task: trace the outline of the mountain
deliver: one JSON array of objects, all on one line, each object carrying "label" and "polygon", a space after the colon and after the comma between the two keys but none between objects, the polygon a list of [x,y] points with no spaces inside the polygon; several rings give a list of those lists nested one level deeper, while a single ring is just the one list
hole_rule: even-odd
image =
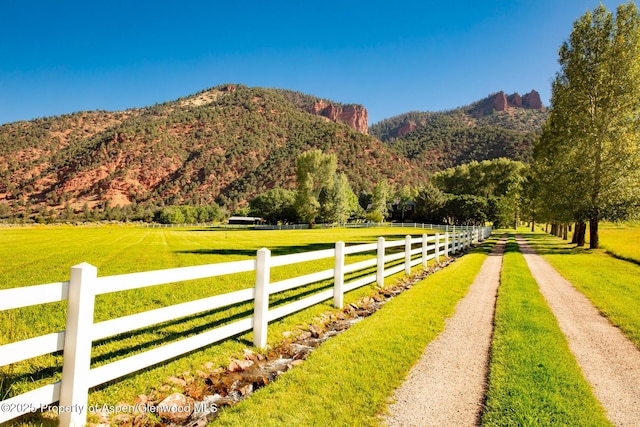
[{"label": "mountain", "polygon": [[381,121],[367,129],[367,110],[361,105],[339,103],[290,90],[253,88],[235,84],[225,84],[167,103],[117,112],[89,111],[0,125],[0,217],[46,217],[61,211],[77,213],[116,207],[149,211],[158,206],[218,204],[232,212],[256,195],[274,187],[291,188],[295,187],[295,160],[302,152],[317,148],[337,155],[339,172],[346,173],[354,192],[371,191],[376,182],[386,178],[394,188],[406,184],[417,186],[426,182],[433,172],[471,161],[503,157],[528,161],[535,138],[548,114],[535,90],[525,95],[497,93],[467,106],[444,112],[411,112]]},{"label": "mountain", "polygon": [[148,207],[179,204],[203,205],[215,202],[232,211],[257,194],[273,187],[293,188],[295,181],[295,159],[301,152],[316,148],[338,155],[338,172],[346,172],[354,191],[370,190],[377,181],[386,178],[394,185],[408,184],[417,185],[426,181],[426,176],[415,164],[375,138],[357,130],[366,130],[366,110],[363,106],[345,105],[291,91],[255,88],[228,83],[184,98],[146,108],[133,109],[120,112],[90,111],[0,125],[0,213],[16,215],[63,209],[81,210],[118,206]]},{"label": "mountain", "polygon": [[384,142],[403,156],[424,166],[427,171],[433,172],[474,160],[478,161],[503,157],[527,162],[530,158],[533,144],[548,114],[537,92],[534,90],[522,96],[516,93],[508,95],[503,92],[498,92],[467,106],[444,112],[409,112],[380,122],[370,126],[369,133]]}]

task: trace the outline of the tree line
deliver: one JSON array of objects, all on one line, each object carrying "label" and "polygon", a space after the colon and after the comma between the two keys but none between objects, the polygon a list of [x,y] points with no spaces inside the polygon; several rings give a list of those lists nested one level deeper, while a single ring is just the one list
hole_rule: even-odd
[{"label": "tree line", "polygon": [[310,150],[297,157],[296,189],[273,188],[250,200],[248,214],[262,218],[268,223],[345,223],[349,221],[382,222],[386,220],[429,222],[456,225],[481,225],[488,221],[498,225],[509,225],[518,220],[525,167],[523,163],[502,158],[489,161],[474,162],[434,174],[429,184],[416,187],[404,185],[394,189],[384,180],[379,181],[370,193],[363,191],[358,195],[353,192],[346,175],[336,173],[336,157],[332,154],[326,154],[319,150]]},{"label": "tree line", "polygon": [[637,218],[640,207],[640,70],[640,16],[634,2],[618,6],[615,16],[601,4],[593,11],[589,11],[575,22],[569,39],[563,43],[559,51],[560,70],[553,81],[550,114],[540,137],[534,146],[533,160],[527,186],[526,204],[529,217],[533,220],[553,223],[556,234],[566,234],[569,223],[575,223],[573,242],[584,246],[587,222],[590,230],[589,248],[599,248],[598,224],[603,220],[613,221]]},{"label": "tree line", "polygon": [[21,213],[12,212],[5,204],[0,204],[0,222],[19,223],[37,223],[41,224],[89,222],[139,222],[169,224],[215,223],[225,221],[229,216],[229,212],[214,203],[200,206],[178,205],[158,206],[134,202],[128,205],[112,205],[107,201],[91,208],[86,202],[78,212],[68,202],[61,211],[44,206],[32,207],[29,203]]}]

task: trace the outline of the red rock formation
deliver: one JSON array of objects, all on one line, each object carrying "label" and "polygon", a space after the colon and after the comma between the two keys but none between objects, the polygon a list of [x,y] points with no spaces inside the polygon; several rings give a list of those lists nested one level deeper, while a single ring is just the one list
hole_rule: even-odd
[{"label": "red rock formation", "polygon": [[542,103],[540,96],[538,92],[534,90],[522,96],[522,106],[526,108],[533,109],[538,109],[545,112],[546,109]]},{"label": "red rock formation", "polygon": [[410,122],[400,127],[397,131],[397,137],[400,138],[411,132],[417,128],[416,124],[414,122]]},{"label": "red rock formation", "polygon": [[522,107],[522,98],[517,92],[513,94],[508,96],[507,99],[509,105],[512,106],[518,107]]},{"label": "red rock formation", "polygon": [[310,112],[313,114],[317,115],[321,115],[322,111],[329,105],[323,100],[319,100],[312,106]]},{"label": "red rock formation", "polygon": [[319,100],[311,107],[310,112],[313,114],[325,117],[332,121],[346,124],[353,129],[362,133],[368,133],[368,112],[363,106],[359,105],[335,105],[324,100]]},{"label": "red rock formation", "polygon": [[505,111],[508,105],[507,98],[507,97],[503,91],[501,91],[495,95],[493,101],[493,107],[495,111]]},{"label": "red rock formation", "polygon": [[368,133],[368,112],[363,106],[359,105],[348,105],[343,108],[341,113],[339,115],[339,120],[345,123],[352,128],[364,134]]}]

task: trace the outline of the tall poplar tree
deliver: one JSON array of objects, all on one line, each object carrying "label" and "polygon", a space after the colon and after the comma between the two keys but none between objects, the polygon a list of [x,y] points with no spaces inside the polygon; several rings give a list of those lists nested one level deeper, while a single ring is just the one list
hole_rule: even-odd
[{"label": "tall poplar tree", "polygon": [[332,185],[337,166],[337,160],[335,155],[325,154],[320,150],[310,150],[299,155],[296,161],[297,168],[296,173],[297,185],[295,201],[295,208],[299,215],[300,219],[312,225],[315,221],[320,211],[320,206],[319,197],[322,190]]},{"label": "tall poplar tree", "polygon": [[390,189],[386,179],[378,181],[373,190],[371,211],[368,214],[368,219],[377,223],[384,221],[388,215],[388,211],[387,204],[390,197]]},{"label": "tall poplar tree", "polygon": [[[619,220],[638,207],[640,191],[640,150],[639,146],[640,110],[640,16],[634,2],[618,6],[615,17],[601,4],[592,12],[588,12],[575,22],[570,37],[559,50],[559,61],[561,68],[552,86],[551,112],[547,127],[534,151],[534,163],[539,171],[544,171],[546,178],[555,177],[567,186],[561,194],[569,203],[559,203],[557,197],[546,200],[556,209],[570,205],[557,215],[565,218],[569,214],[577,220],[583,215],[590,223],[590,248],[599,248],[598,225],[601,219]],[[547,196],[555,191],[546,191]]]},{"label": "tall poplar tree", "polygon": [[322,190],[319,199],[320,205],[320,218],[325,222],[342,224],[347,222],[352,213],[356,212],[359,206],[357,197],[351,189],[346,174],[342,173],[334,176],[332,184]]}]

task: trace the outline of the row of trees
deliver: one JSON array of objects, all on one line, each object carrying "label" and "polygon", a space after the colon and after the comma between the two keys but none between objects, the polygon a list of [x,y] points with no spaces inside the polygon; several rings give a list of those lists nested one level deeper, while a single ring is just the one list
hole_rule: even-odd
[{"label": "row of trees", "polygon": [[527,168],[522,162],[502,158],[466,164],[437,173],[432,176],[431,184],[423,187],[418,191],[416,199],[416,217],[422,221],[451,224],[481,224],[488,220],[498,227],[512,226],[518,221],[521,215],[522,194]]},{"label": "row of trees", "polygon": [[296,158],[296,190],[274,188],[259,195],[250,202],[249,214],[261,217],[270,223],[287,223],[304,222],[312,225],[317,222],[328,223],[345,223],[350,219],[370,220],[376,222],[382,222],[387,217],[387,205],[390,197],[389,188],[385,180],[379,181],[375,186],[372,194],[362,194],[360,199],[352,190],[345,173],[336,174],[337,160],[335,154],[325,154],[320,150],[309,150]]},{"label": "row of trees", "polygon": [[526,201],[530,217],[535,220],[557,223],[576,222],[576,243],[584,245],[586,224],[589,223],[591,248],[599,248],[598,224],[602,220],[618,220],[632,218],[640,209],[640,146],[639,142],[640,122],[640,15],[635,4],[631,2],[618,6],[615,17],[602,4],[576,21],[569,39],[561,47],[559,53],[560,69],[552,85],[551,112],[541,136],[535,145]]},{"label": "row of trees", "polygon": [[509,225],[518,217],[523,178],[525,167],[522,163],[505,159],[470,163],[435,174],[430,184],[415,188],[405,185],[394,191],[385,180],[378,181],[371,193],[363,192],[358,197],[354,194],[345,175],[336,173],[336,157],[315,149],[301,154],[297,159],[297,186],[295,190],[275,188],[261,194],[251,201],[249,214],[261,217],[270,223],[318,222],[327,223],[344,223],[350,220],[365,220],[382,223],[393,212],[397,220],[406,220],[463,225],[482,224],[489,220],[497,225]]},{"label": "row of trees", "polygon": [[184,224],[221,222],[229,216],[227,211],[215,204],[196,206],[183,205],[179,206],[164,206],[160,207],[134,203],[125,206],[117,205],[113,206],[106,202],[100,206],[90,208],[86,202],[78,213],[69,203],[61,211],[41,206],[34,208],[26,206],[23,211],[17,215],[5,205],[0,203],[0,222],[5,221],[12,223],[39,223],[43,224],[61,222],[92,222],[107,221],[130,222],[154,222],[166,224]]}]

